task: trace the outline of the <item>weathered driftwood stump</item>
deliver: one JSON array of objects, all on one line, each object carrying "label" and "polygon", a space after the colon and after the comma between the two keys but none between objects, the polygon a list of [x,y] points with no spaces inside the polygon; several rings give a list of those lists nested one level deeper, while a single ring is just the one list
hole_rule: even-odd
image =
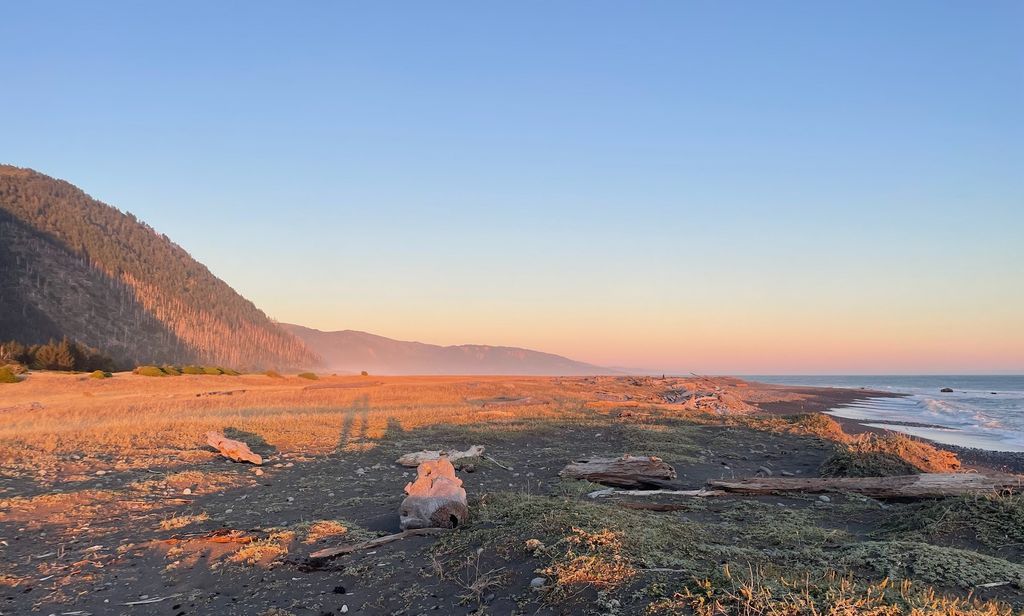
[{"label": "weathered driftwood stump", "polygon": [[927,474],[880,477],[839,478],[757,478],[738,480],[714,480],[707,482],[711,486],[728,492],[754,495],[788,492],[818,493],[823,492],[842,492],[858,494],[875,498],[926,498],[999,493],[1007,492],[1024,493],[1024,476],[974,473],[929,473]]},{"label": "weathered driftwood stump", "polygon": [[215,431],[211,431],[206,434],[208,444],[219,451],[224,456],[232,460],[240,462],[249,462],[256,465],[262,465],[262,457],[251,451],[249,447],[243,442],[227,438],[221,433]]},{"label": "weathered driftwood stump", "polygon": [[405,486],[406,496],[400,507],[400,526],[402,530],[434,527],[441,528],[454,528],[468,520],[467,496],[460,479],[456,477],[454,467],[446,456],[435,460],[428,460],[421,463],[417,469],[418,478]]},{"label": "weathered driftwood stump", "polygon": [[615,487],[628,488],[663,488],[676,478],[676,471],[661,459],[653,456],[634,456],[627,454],[619,458],[598,458],[574,461],[565,467],[559,474],[563,477],[574,479],[585,479],[592,482]]}]

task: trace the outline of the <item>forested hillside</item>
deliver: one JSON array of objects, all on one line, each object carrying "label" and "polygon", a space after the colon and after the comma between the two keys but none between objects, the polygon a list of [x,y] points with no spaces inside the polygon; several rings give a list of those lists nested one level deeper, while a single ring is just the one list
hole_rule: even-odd
[{"label": "forested hillside", "polygon": [[236,367],[309,366],[319,362],[316,355],[168,238],[129,215],[93,199],[73,185],[30,170],[0,164],[0,339],[15,339],[28,345],[66,336],[103,350],[122,362],[203,362]]}]

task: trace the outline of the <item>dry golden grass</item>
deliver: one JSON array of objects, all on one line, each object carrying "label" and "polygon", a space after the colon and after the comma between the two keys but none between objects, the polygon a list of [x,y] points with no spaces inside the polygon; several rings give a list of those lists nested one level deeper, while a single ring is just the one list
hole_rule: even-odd
[{"label": "dry golden grass", "polygon": [[[356,451],[371,449],[386,434],[440,424],[487,424],[506,428],[533,419],[582,420],[599,416],[659,413],[707,424],[728,424],[764,430],[808,434],[845,443],[851,440],[834,421],[820,414],[796,419],[747,412],[748,404],[797,400],[806,395],[768,386],[754,386],[733,379],[575,378],[459,376],[379,377],[370,382],[359,376],[323,377],[315,383],[295,377],[190,375],[159,379],[124,373],[100,381],[81,374],[33,373],[23,382],[5,389],[0,408],[0,463],[7,471],[38,474],[41,481],[82,479],[98,470],[117,470],[188,466],[217,455],[204,445],[206,431],[230,429],[250,443],[280,454],[317,455],[337,450]],[[669,402],[681,393],[700,393],[714,389],[724,405],[739,403],[736,415]],[[911,454],[939,459],[934,449],[916,447]]]},{"label": "dry golden grass", "polygon": [[287,555],[291,545],[295,539],[295,533],[290,531],[273,532],[265,539],[250,542],[232,554],[228,559],[231,563],[253,566],[268,566]]},{"label": "dry golden grass", "polygon": [[820,580],[800,579],[766,576],[756,569],[741,576],[733,576],[725,566],[723,579],[717,581],[705,580],[696,585],[696,589],[687,589],[671,598],[654,602],[648,606],[648,614],[691,614],[698,616],[756,615],[761,616],[1014,616],[1014,608],[1003,603],[977,600],[972,597],[951,597],[940,594],[930,587],[918,587],[907,579],[895,586],[888,578],[869,584],[858,584],[850,577],[832,573]]},{"label": "dry golden grass", "polygon": [[[324,377],[315,389],[296,377],[278,379],[265,376],[184,376],[158,380],[125,373],[100,381],[76,375],[36,373],[5,394],[0,410],[6,419],[0,430],[0,462],[11,468],[31,469],[48,468],[59,462],[74,468],[72,456],[86,454],[95,459],[88,468],[129,468],[153,465],[154,458],[170,464],[187,464],[213,455],[202,446],[204,432],[229,428],[255,434],[280,452],[325,453],[340,447],[361,448],[393,429],[408,430],[439,423],[470,423],[480,421],[500,421],[493,409],[466,399],[514,395],[543,401],[539,404],[501,406],[500,415],[508,418],[555,417],[566,418],[581,411],[587,396],[581,381],[563,383],[553,379],[409,377],[380,379],[378,384],[363,388],[359,377]],[[329,383],[340,387],[323,388]]]},{"label": "dry golden grass", "polygon": [[206,521],[210,518],[206,513],[195,515],[184,515],[176,516],[162,520],[158,526],[159,529],[164,531],[177,530],[198,522]]},{"label": "dry golden grass", "polygon": [[309,526],[304,542],[307,544],[313,544],[325,539],[334,538],[348,533],[348,527],[337,521],[331,520],[326,520],[313,523]]},{"label": "dry golden grass", "polygon": [[565,556],[544,571],[545,575],[552,577],[560,587],[587,586],[603,589],[616,588],[636,576],[636,570],[622,554],[622,539],[619,533],[607,529],[597,532],[590,532],[574,527],[571,534],[564,539],[570,546]]}]

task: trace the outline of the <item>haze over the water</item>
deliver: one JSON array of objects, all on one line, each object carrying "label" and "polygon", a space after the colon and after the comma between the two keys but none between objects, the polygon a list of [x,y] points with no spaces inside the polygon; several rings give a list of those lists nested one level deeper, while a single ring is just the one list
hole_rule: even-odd
[{"label": "haze over the water", "polygon": [[1024,3],[986,2],[727,3],[287,4],[178,2],[161,6],[132,3],[9,4],[0,20],[0,50],[4,58],[0,160],[64,178],[166,233],[272,317],[325,330],[350,329],[439,344],[474,342],[529,347],[603,365],[737,373],[1024,372],[1024,48]]}]

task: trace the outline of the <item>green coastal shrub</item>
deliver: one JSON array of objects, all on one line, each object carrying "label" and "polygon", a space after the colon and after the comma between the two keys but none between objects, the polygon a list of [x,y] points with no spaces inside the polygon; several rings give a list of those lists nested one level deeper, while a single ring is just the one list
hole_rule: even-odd
[{"label": "green coastal shrub", "polygon": [[297,375],[300,378],[311,380],[319,380],[319,377],[315,373],[309,372],[304,372]]},{"label": "green coastal shrub", "polygon": [[15,383],[20,382],[18,378],[10,368],[6,366],[0,366],[0,383]]},{"label": "green coastal shrub", "polygon": [[241,373],[233,369],[227,368],[220,368],[223,374],[229,376],[239,376],[242,374]]},{"label": "green coastal shrub", "polygon": [[181,373],[189,375],[201,375],[205,373],[203,367],[194,365],[187,365],[182,368]]},{"label": "green coastal shrub", "polygon": [[284,378],[281,374],[273,370],[268,370],[264,372],[265,376],[272,378],[275,378],[279,379]]},{"label": "green coastal shrub", "polygon": [[220,375],[224,373],[224,371],[218,367],[212,366],[203,367],[204,374],[209,375]]},{"label": "green coastal shrub", "polygon": [[90,373],[90,378],[97,379],[104,379],[113,377],[112,373],[100,370],[97,370]]},{"label": "green coastal shrub", "polygon": [[134,373],[142,376],[157,377],[168,376],[160,367],[149,365],[147,366],[140,366],[134,369]]},{"label": "green coastal shrub", "polygon": [[180,376],[181,372],[179,368],[175,366],[169,365],[165,365],[161,368],[165,374],[169,376]]}]

